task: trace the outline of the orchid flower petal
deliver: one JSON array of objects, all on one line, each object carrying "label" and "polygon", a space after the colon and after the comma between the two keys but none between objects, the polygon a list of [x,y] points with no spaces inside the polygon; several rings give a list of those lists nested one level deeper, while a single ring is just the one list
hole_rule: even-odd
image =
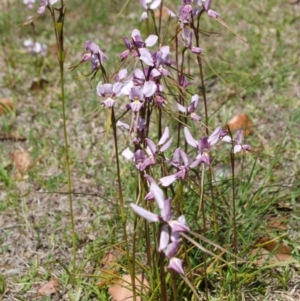
[{"label": "orchid flower petal", "polygon": [[145,48],[140,48],[139,50],[140,56],[140,60],[144,61],[147,65],[152,66],[153,66],[153,59],[151,54],[149,50]]},{"label": "orchid flower petal", "polygon": [[160,241],[158,251],[160,252],[165,249],[167,248],[169,240],[169,235],[168,226],[165,224],[164,224],[161,229],[160,236]]},{"label": "orchid flower petal", "polygon": [[145,174],[144,177],[149,183],[153,183],[156,184],[155,180],[149,175],[147,174]]},{"label": "orchid flower petal", "polygon": [[135,213],[142,217],[143,218],[151,222],[155,222],[159,221],[159,217],[158,215],[151,212],[135,204],[131,203],[130,205]]},{"label": "orchid flower petal", "polygon": [[180,150],[180,155],[184,165],[186,168],[189,164],[189,159],[187,155],[184,151]]},{"label": "orchid flower petal", "polygon": [[177,180],[176,176],[174,175],[171,175],[164,177],[159,180],[159,182],[160,182],[162,186],[167,187]]},{"label": "orchid flower petal", "polygon": [[236,134],[236,135],[235,139],[234,139],[237,144],[242,144],[243,136],[243,130],[238,130]]},{"label": "orchid flower petal", "polygon": [[177,107],[180,112],[185,113],[187,112],[187,109],[183,106],[181,104],[177,103]]},{"label": "orchid flower petal", "polygon": [[162,145],[166,142],[169,137],[169,129],[170,128],[166,127],[163,134],[160,139],[158,143],[158,145]]},{"label": "orchid flower petal", "polygon": [[146,46],[149,47],[154,46],[156,43],[158,39],[158,36],[154,35],[149,35],[147,39],[145,41]]},{"label": "orchid flower petal", "polygon": [[183,260],[179,259],[175,257],[172,257],[170,260],[168,267],[168,268],[173,270],[178,273],[183,275],[184,273],[183,266],[182,268]]},{"label": "orchid flower petal", "polygon": [[154,142],[150,139],[149,138],[145,138],[146,143],[150,150],[153,156],[156,152],[156,146]]},{"label": "orchid flower petal", "polygon": [[161,210],[163,209],[165,200],[163,191],[162,191],[156,183],[151,183],[150,190],[150,192],[152,192],[159,208]]},{"label": "orchid flower petal", "polygon": [[184,127],[184,132],[187,143],[196,148],[198,144],[197,140],[194,139],[191,134],[187,127]]},{"label": "orchid flower petal", "polygon": [[171,138],[160,148],[160,152],[164,152],[165,151],[171,146],[172,142],[172,138]]},{"label": "orchid flower petal", "polygon": [[208,138],[208,142],[210,145],[211,146],[217,143],[220,138],[220,136],[222,131],[222,127],[220,126],[216,128],[213,132]]},{"label": "orchid flower petal", "polygon": [[145,83],[143,87],[143,93],[146,97],[150,97],[155,94],[155,93],[157,89],[157,88],[156,84],[152,81],[149,81],[145,82]]},{"label": "orchid flower petal", "polygon": [[159,7],[161,3],[161,0],[155,0],[151,3],[150,8],[151,9],[153,10]]},{"label": "orchid flower petal", "polygon": [[170,258],[174,257],[177,253],[179,248],[180,242],[180,241],[176,240],[178,241],[171,242],[173,243],[168,244],[166,249],[165,252],[166,257]]},{"label": "orchid flower petal", "polygon": [[169,198],[168,199],[164,201],[164,205],[161,211],[161,216],[164,221],[167,222],[172,218],[172,213],[171,208],[172,200],[173,199]]},{"label": "orchid flower petal", "polygon": [[132,160],[134,156],[134,153],[128,148],[126,148],[122,153],[123,156],[128,160]]}]

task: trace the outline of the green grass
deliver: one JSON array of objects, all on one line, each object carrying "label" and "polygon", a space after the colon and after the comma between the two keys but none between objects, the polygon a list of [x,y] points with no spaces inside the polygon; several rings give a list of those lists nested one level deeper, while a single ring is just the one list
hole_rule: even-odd
[{"label": "green grass", "polygon": [[[0,133],[17,133],[27,138],[25,142],[0,141],[0,223],[12,226],[1,230],[1,260],[0,297],[8,286],[6,298],[28,300],[35,295],[39,283],[47,281],[53,274],[60,280],[59,296],[67,295],[70,300],[108,300],[107,285],[99,290],[96,285],[100,280],[101,260],[111,246],[122,247],[120,208],[118,203],[114,149],[111,136],[105,137],[105,110],[99,111],[100,102],[94,90],[100,76],[90,83],[88,78],[79,79],[90,72],[88,63],[71,72],[66,69],[66,92],[71,168],[75,205],[75,221],[78,244],[77,275],[70,277],[71,233],[69,223],[65,177],[63,138],[57,60],[55,56],[49,54],[43,59],[26,54],[22,41],[32,36],[51,47],[55,42],[49,16],[43,16],[34,26],[20,27],[28,14],[21,2],[4,7],[0,14],[1,51],[0,56],[0,98],[9,97],[15,102],[16,111],[0,116]],[[202,37],[200,45],[204,50],[203,57],[211,66],[205,65],[210,121],[211,127],[224,124],[237,113],[248,113],[254,124],[254,131],[246,140],[253,146],[253,155],[236,158],[235,194],[238,253],[246,262],[238,264],[237,286],[245,300],[280,300],[280,295],[291,291],[296,278],[293,267],[257,268],[250,255],[252,248],[259,238],[268,234],[275,238],[287,233],[282,239],[291,246],[293,256],[299,261],[299,200],[300,196],[299,133],[300,114],[299,103],[299,35],[296,25],[300,15],[299,5],[282,3],[278,0],[258,2],[216,0],[213,7],[232,28],[248,40],[244,43],[211,19],[203,21],[202,29],[217,33]],[[109,57],[107,69],[111,75],[119,61],[119,53],[124,50],[122,37],[131,35],[132,29],[139,26],[139,12],[134,3],[122,16],[117,16],[122,6],[114,2],[89,0],[69,2],[66,18],[66,68],[78,63],[85,52],[84,45],[87,39],[95,40]],[[213,208],[210,192],[204,195],[208,223],[205,236],[233,252],[232,183],[228,177],[213,186],[218,225],[217,236],[213,226]],[[233,300],[235,276],[231,257],[226,254],[225,259],[232,262],[225,269],[220,269],[221,262],[213,263],[213,258],[208,258],[208,283],[211,288],[210,300]],[[202,218],[195,219],[199,201],[198,183],[192,176],[182,196],[189,226],[201,233]],[[20,148],[27,150],[33,160],[45,155],[22,179],[15,179],[11,170],[9,152]],[[121,170],[126,205],[135,201],[137,188],[134,166],[122,161]],[[287,215],[289,228],[285,231],[268,231],[267,217]],[[188,244],[191,268],[203,268],[204,254]],[[229,152],[214,153],[213,167],[230,167]],[[29,90],[34,78],[45,78],[49,83],[39,91]],[[203,292],[203,274],[195,276],[195,286]],[[140,261],[145,260],[143,243],[137,247]],[[128,223],[130,228],[135,216],[128,209]],[[126,137],[119,144],[120,152],[127,146]],[[205,247],[216,254],[222,253],[206,243]],[[125,100],[117,110],[117,114],[124,112]],[[274,295],[268,295],[267,285],[272,285]],[[20,265],[20,272],[13,271],[15,261]],[[277,203],[287,203],[292,209],[281,207]],[[36,300],[50,300],[50,297],[37,297]],[[133,15],[132,24],[125,18]],[[177,124],[169,122],[175,131]],[[233,96],[228,96],[230,91],[234,91]]]}]

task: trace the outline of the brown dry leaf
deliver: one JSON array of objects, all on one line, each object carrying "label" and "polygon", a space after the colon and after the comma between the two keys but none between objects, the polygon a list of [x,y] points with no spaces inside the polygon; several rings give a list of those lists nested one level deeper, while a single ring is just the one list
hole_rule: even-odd
[{"label": "brown dry leaf", "polygon": [[255,247],[250,254],[253,256],[257,256],[256,261],[255,260],[256,265],[260,267],[264,265],[265,263],[272,264],[283,262],[291,262],[293,261],[293,257],[291,255],[291,248],[285,244],[266,236],[262,238],[255,244],[256,249]]},{"label": "brown dry leaf", "polygon": [[0,115],[4,114],[14,109],[14,105],[12,101],[9,99],[3,98],[5,99],[0,99]]},{"label": "brown dry leaf", "polygon": [[244,135],[245,137],[249,135],[251,133],[253,124],[248,115],[246,114],[236,114],[232,119],[227,122],[228,128],[229,126],[230,131],[244,130]]},{"label": "brown dry leaf", "polygon": [[52,279],[45,284],[40,287],[38,291],[38,295],[43,296],[48,296],[53,294],[57,292],[59,285],[58,281],[56,279]]},{"label": "brown dry leaf", "polygon": [[268,226],[270,228],[272,228],[272,230],[286,230],[287,228],[287,216],[283,216],[279,217],[278,216],[274,217],[270,217],[269,219]]},{"label": "brown dry leaf", "polygon": [[30,88],[31,91],[38,92],[42,91],[46,87],[49,82],[50,81],[44,80],[46,79],[42,79],[38,80],[36,79],[32,81]]},{"label": "brown dry leaf", "polygon": [[[133,299],[132,289],[131,276],[129,275],[123,275],[122,279],[117,279],[114,284],[109,287],[109,293],[111,294],[112,298],[113,301],[132,301]],[[141,275],[136,275],[135,283],[136,293],[136,301],[142,301],[141,296],[142,296],[148,293],[149,289],[149,283],[146,278],[142,275],[140,274]]]},{"label": "brown dry leaf", "polygon": [[15,142],[20,141],[22,142],[27,140],[26,138],[18,134],[12,133],[5,133],[1,134],[0,132],[0,141],[4,141],[8,140],[15,141]]},{"label": "brown dry leaf", "polygon": [[12,160],[15,176],[18,178],[22,177],[22,173],[26,172],[28,169],[30,165],[30,157],[28,153],[24,151],[16,150],[10,154]]},{"label": "brown dry leaf", "polygon": [[291,203],[287,202],[280,201],[282,202],[278,202],[277,207],[278,210],[287,211],[292,211],[293,209],[293,205]]}]

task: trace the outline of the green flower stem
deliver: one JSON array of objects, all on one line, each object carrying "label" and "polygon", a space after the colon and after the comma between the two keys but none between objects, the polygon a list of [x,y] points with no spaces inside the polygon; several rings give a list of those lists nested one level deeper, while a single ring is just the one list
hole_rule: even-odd
[{"label": "green flower stem", "polygon": [[64,44],[64,37],[63,33],[65,16],[66,9],[63,4],[63,0],[61,2],[61,7],[59,10],[59,15],[57,21],[55,19],[55,13],[53,9],[50,9],[54,27],[57,45],[58,50],[57,54],[59,63],[60,73],[61,95],[62,106],[63,128],[64,133],[65,153],[65,158],[67,178],[68,187],[69,205],[70,213],[70,217],[72,236],[72,265],[73,275],[76,271],[76,255],[77,245],[75,228],[73,207],[72,188],[70,165],[69,149],[68,140],[67,126],[66,109],[65,92],[64,83],[64,63],[65,59]]},{"label": "green flower stem", "polygon": [[133,301],[136,301],[135,277],[135,272],[133,268],[133,264],[131,260],[130,256],[126,226],[126,218],[125,211],[123,194],[122,189],[122,185],[120,173],[120,168],[118,150],[117,138],[116,119],[114,111],[114,109],[112,106],[112,115],[111,113],[112,120],[113,134],[114,138],[115,150],[116,159],[117,171],[118,185],[118,189],[120,205],[121,216],[122,222],[122,226],[125,244],[129,270],[131,277],[132,289],[133,297]]}]

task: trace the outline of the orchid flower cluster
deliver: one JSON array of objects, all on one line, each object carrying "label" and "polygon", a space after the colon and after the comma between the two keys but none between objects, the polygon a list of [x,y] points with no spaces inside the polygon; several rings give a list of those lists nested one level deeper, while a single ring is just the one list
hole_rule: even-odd
[{"label": "orchid flower cluster", "polygon": [[[201,117],[197,111],[201,100],[199,95],[190,93],[188,89],[193,83],[187,82],[187,78],[182,69],[178,68],[178,60],[175,67],[172,60],[170,48],[167,44],[156,47],[159,37],[153,34],[144,39],[138,29],[133,29],[130,38],[123,37],[125,48],[119,55],[123,66],[127,59],[134,62],[134,70],[120,69],[111,77],[103,76],[104,82],[100,81],[97,85],[96,91],[107,111],[113,111],[116,105],[120,110],[119,101],[124,97],[128,99],[124,107],[124,114],[131,113],[131,125],[119,120],[115,124],[129,133],[130,141],[134,151],[128,147],[121,153],[126,159],[133,162],[137,170],[150,184],[150,192],[146,195],[145,200],[155,200],[160,212],[159,214],[145,209],[136,204],[130,205],[134,212],[149,222],[160,222],[160,235],[158,251],[163,252],[169,260],[168,267],[181,274],[185,273],[182,266],[183,261],[177,257],[180,244],[180,232],[189,232],[184,214],[175,219],[172,212],[172,198],[165,199],[164,194],[159,186],[168,187],[179,181],[184,182],[187,178],[190,170],[210,165],[212,161],[211,150],[220,142],[231,143],[233,153],[250,150],[250,146],[243,143],[243,130],[238,131],[235,138],[220,126],[209,135],[202,137],[198,140],[193,137],[188,127],[184,125],[183,132],[185,139],[185,146],[191,145],[196,151],[188,153],[178,146],[173,152],[169,160],[164,153],[169,150],[172,144],[172,140],[169,127],[166,127],[157,143],[149,138],[149,129],[151,112],[155,109],[163,111],[169,103],[164,83],[168,80],[174,80],[173,71],[177,71],[177,90],[181,94],[176,103],[176,107],[179,118],[185,125],[190,121],[196,124],[200,123]],[[212,18],[218,18],[219,14],[211,9],[211,0],[183,0],[177,15],[182,38],[181,43],[185,49],[189,50],[192,56],[200,56],[202,49],[198,45],[193,45],[193,35],[197,32],[194,27],[193,19],[203,13]],[[96,74],[99,70],[103,71],[103,64],[107,61],[107,57],[93,41],[87,40],[86,45],[87,52],[82,58],[78,65],[89,61],[92,74]],[[140,4],[144,10],[140,20],[148,18],[149,10],[156,10],[162,5],[162,0],[140,0]],[[163,164],[168,166],[166,175],[155,181],[149,174],[156,174],[154,168]],[[167,9],[170,17],[176,17],[174,13]],[[189,98],[191,103],[187,104]]]}]

